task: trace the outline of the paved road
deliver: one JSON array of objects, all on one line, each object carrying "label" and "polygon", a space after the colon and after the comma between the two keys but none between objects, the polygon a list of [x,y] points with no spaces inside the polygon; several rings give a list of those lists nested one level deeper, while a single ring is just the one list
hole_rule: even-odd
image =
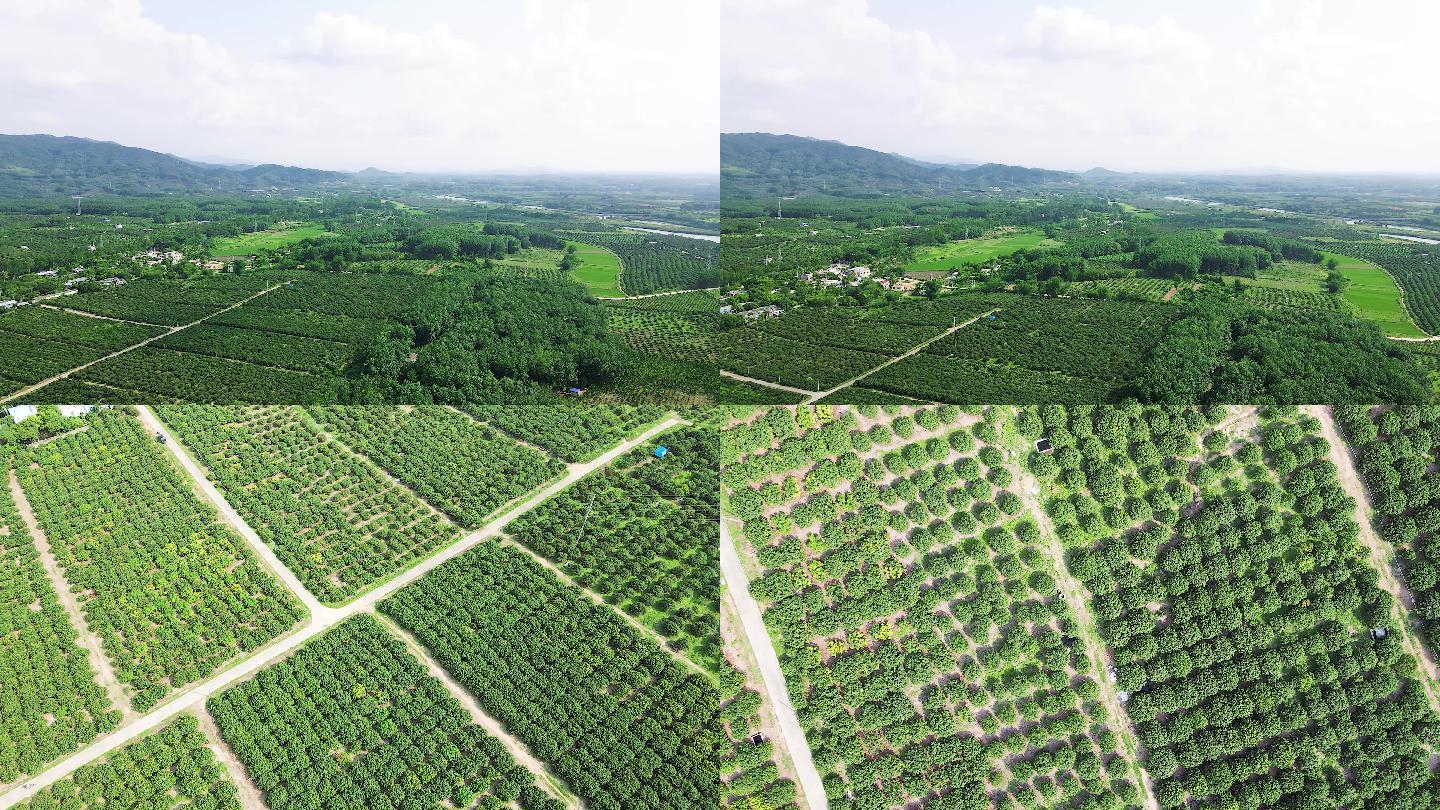
[{"label": "paved road", "polygon": [[259,292],[223,309],[217,311],[195,321],[172,328],[160,334],[101,357],[36,383],[7,396],[0,397],[0,404],[17,400],[59,380],[66,378],[77,372],[101,362],[137,349],[243,305],[282,286],[278,284]]},{"label": "paved road", "polygon": [[810,810],[828,810],[828,801],[807,740],[801,727],[795,710],[789,699],[785,679],[768,632],[765,628],[758,604],[750,594],[749,582],[730,535],[727,520],[721,519],[720,564],[726,587],[733,599],[749,644],[754,654],[779,727],[794,764],[802,793]]},{"label": "paved road", "polygon": [[921,343],[908,351],[826,391],[815,393],[806,400],[806,404],[815,403],[846,387],[854,384],[893,364],[897,363],[914,355],[930,345],[998,311],[998,307],[976,316],[968,321],[952,326],[934,337]]},{"label": "paved road", "polygon": [[32,797],[39,789],[64,779],[77,769],[164,725],[181,713],[203,706],[208,697],[225,689],[289,655],[306,642],[346,619],[363,612],[372,612],[377,603],[422,577],[439,566],[500,533],[508,523],[570,486],[589,473],[606,465],[652,437],[681,423],[679,418],[671,417],[587,463],[572,466],[566,476],[536,492],[487,525],[463,538],[437,555],[427,559],[341,608],[329,609],[313,614],[310,622],[298,631],[274,641],[233,666],[185,690],[150,712],[112,732],[0,796],[0,810],[4,810]]}]

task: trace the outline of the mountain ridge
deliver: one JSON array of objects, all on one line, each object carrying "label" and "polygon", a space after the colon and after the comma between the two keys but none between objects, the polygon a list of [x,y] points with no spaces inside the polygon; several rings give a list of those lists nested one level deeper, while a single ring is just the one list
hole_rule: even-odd
[{"label": "mountain ridge", "polygon": [[273,164],[239,167],[206,164],[157,151],[87,138],[41,134],[0,134],[0,196],[70,195],[96,193],[135,194],[191,192],[230,192],[276,188],[306,188],[343,184],[352,177],[346,173]]},{"label": "mountain ridge", "polygon": [[1025,187],[1078,183],[1079,177],[1073,173],[994,163],[972,166],[941,164],[833,141],[786,134],[762,133],[721,133],[721,177],[732,192],[758,194],[815,192],[851,195],[899,193],[910,194],[944,193],[966,188]]}]

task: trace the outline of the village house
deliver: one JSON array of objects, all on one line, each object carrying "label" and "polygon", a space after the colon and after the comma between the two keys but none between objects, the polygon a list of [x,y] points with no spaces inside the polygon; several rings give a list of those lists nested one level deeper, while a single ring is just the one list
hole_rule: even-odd
[{"label": "village house", "polygon": [[123,286],[126,282],[124,279],[117,277],[109,277],[98,282],[101,286],[106,288]]},{"label": "village house", "polygon": [[765,318],[779,317],[783,313],[783,309],[777,305],[771,304],[744,312],[743,315],[748,321],[756,321]]}]

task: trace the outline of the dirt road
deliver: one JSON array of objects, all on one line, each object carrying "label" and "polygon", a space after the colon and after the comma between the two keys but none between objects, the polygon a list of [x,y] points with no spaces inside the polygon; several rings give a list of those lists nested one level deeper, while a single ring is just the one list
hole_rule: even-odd
[{"label": "dirt road", "polygon": [[1379,573],[1379,585],[1394,596],[1391,624],[1402,632],[1405,649],[1419,662],[1425,676],[1420,680],[1433,709],[1440,714],[1440,668],[1429,651],[1417,638],[1416,625],[1410,621],[1409,611],[1414,607],[1414,597],[1406,585],[1396,576],[1391,546],[1379,537],[1370,518],[1372,507],[1368,491],[1358,473],[1349,446],[1340,435],[1331,409],[1327,406],[1305,406],[1303,410],[1319,420],[1322,432],[1329,446],[1329,457],[1336,467],[1342,488],[1356,503],[1354,517],[1360,529],[1359,536],[1366,549],[1372,566]]},{"label": "dirt road", "polygon": [[223,309],[217,311],[195,321],[169,329],[160,334],[116,351],[38,382],[12,394],[0,397],[0,404],[18,400],[52,383],[68,377],[91,366],[142,347],[241,306],[283,285],[276,285],[259,292]]},{"label": "dirt road", "polygon": [[836,392],[848,386],[855,384],[879,371],[914,355],[930,345],[999,311],[999,307],[976,316],[968,321],[952,326],[934,337],[925,341],[906,352],[828,390],[816,393],[806,400],[807,404],[815,403]]},{"label": "dirt road", "polygon": [[242,537],[269,570],[279,578],[284,586],[302,602],[308,611],[314,616],[333,610],[319,602],[292,571],[288,568],[229,503],[210,480],[206,472],[178,439],[146,405],[135,406],[140,420],[149,434],[165,436],[165,447],[188,475],[195,487],[216,510],[223,522]]},{"label": "dirt road", "polygon": [[1036,520],[1048,547],[1047,552],[1055,567],[1056,581],[1076,624],[1099,689],[1099,698],[1106,708],[1109,724],[1116,732],[1124,755],[1140,775],[1146,810],[1158,810],[1152,780],[1139,761],[1139,747],[1115,685],[1108,676],[1110,658],[1099,634],[1097,624],[1089,608],[1087,589],[1069,573],[1062,547],[1052,521],[1039,500],[1040,484],[1020,460],[1024,455],[1018,449],[1009,463],[1024,507]]},{"label": "dirt road", "polygon": [[5,810],[33,797],[38,790],[68,777],[78,768],[105,756],[137,738],[158,729],[183,712],[203,709],[207,699],[292,653],[306,642],[346,619],[363,612],[374,612],[378,603],[438,567],[481,543],[499,536],[507,524],[572,485],[585,475],[608,464],[654,436],[682,423],[682,419],[671,417],[588,462],[574,466],[565,477],[535,492],[492,522],[344,606],[313,614],[309,623],[299,631],[276,640],[226,669],[181,691],[156,708],[100,738],[0,796],[0,810]]},{"label": "dirt road", "polygon": [[68,582],[65,578],[46,536],[40,528],[31,507],[14,471],[10,470],[8,476],[9,487],[12,499],[36,546],[45,572],[60,603],[77,633],[77,641],[86,650],[88,660],[100,686],[105,690],[113,707],[123,712],[122,723],[136,716],[128,697],[115,673],[101,641],[88,627],[88,623]]},{"label": "dirt road", "polygon": [[768,632],[764,625],[758,604],[750,594],[749,583],[732,540],[727,520],[721,519],[721,569],[725,584],[739,615],[745,635],[756,658],[767,695],[775,713],[786,747],[790,753],[797,773],[800,789],[810,810],[829,810],[822,780],[814,763],[810,747],[789,697],[784,676]]}]

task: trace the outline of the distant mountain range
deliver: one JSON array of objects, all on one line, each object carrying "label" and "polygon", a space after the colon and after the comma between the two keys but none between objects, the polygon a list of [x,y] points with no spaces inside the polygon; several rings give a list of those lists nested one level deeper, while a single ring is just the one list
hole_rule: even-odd
[{"label": "distant mountain range", "polygon": [[45,135],[0,135],[0,196],[65,195],[99,193],[132,194],[179,192],[229,192],[276,188],[310,188],[344,183],[352,177],[345,173],[267,164],[247,167],[207,164],[145,149],[82,138]]},{"label": "distant mountain range", "polygon": [[721,174],[724,193],[757,194],[788,194],[804,192],[823,192],[841,194],[886,193],[931,194],[966,189],[1029,187],[1079,184],[1081,177],[1073,173],[992,163],[976,165],[935,163],[835,142],[797,136],[762,133],[721,134]]}]

